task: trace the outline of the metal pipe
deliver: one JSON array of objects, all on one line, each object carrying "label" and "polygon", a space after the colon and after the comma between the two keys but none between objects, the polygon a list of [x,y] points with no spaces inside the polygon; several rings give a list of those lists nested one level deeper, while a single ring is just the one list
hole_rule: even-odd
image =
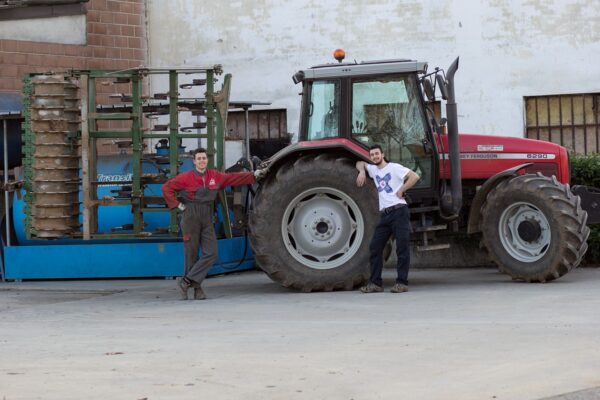
[{"label": "metal pipe", "polygon": [[246,159],[250,160],[250,148],[249,127],[249,110],[246,106],[244,109],[245,117],[245,146]]},{"label": "metal pipe", "polygon": [[458,68],[459,61],[458,57],[451,65],[448,70],[446,77],[447,85],[448,97],[446,105],[446,111],[448,123],[448,134],[449,150],[451,173],[451,189],[452,203],[450,212],[457,216],[462,206],[462,187],[460,163],[460,151],[457,116],[457,109],[454,86],[454,76]]},{"label": "metal pipe", "polygon": [[[7,121],[8,120],[4,119],[3,124],[3,139],[4,173],[4,183],[6,189],[8,182],[8,156],[7,133]],[[7,247],[11,246],[10,235],[10,208],[9,195],[7,191],[5,191],[5,213],[6,235],[6,245]],[[2,274],[4,280],[4,270]]]}]

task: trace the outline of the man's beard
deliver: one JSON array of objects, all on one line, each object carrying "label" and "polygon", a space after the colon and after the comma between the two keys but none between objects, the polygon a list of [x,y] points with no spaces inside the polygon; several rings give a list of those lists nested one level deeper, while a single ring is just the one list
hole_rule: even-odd
[{"label": "man's beard", "polygon": [[383,162],[383,158],[382,158],[378,161],[380,162],[375,162],[375,165],[378,166]]}]

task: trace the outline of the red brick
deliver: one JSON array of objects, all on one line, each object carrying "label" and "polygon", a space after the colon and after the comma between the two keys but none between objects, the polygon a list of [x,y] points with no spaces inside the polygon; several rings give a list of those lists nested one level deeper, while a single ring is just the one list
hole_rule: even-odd
[{"label": "red brick", "polygon": [[18,51],[18,42],[13,40],[2,40],[2,50],[5,51],[10,52],[14,52]]},{"label": "red brick", "polygon": [[114,38],[115,43],[115,47],[117,47],[126,48],[128,45],[128,38],[126,37],[119,36]]},{"label": "red brick", "polygon": [[116,12],[120,11],[120,5],[118,1],[112,0],[108,0],[107,3],[107,8],[109,11]]},{"label": "red brick", "polygon": [[107,0],[92,0],[89,5],[90,9],[97,10],[103,10],[101,11],[107,10]]},{"label": "red brick", "polygon": [[112,63],[112,60],[106,59],[102,59],[101,62],[101,68],[104,69],[113,69],[114,67]]},{"label": "red brick", "polygon": [[134,49],[134,55],[133,59],[136,60],[142,61],[145,60],[145,51],[140,49]]},{"label": "red brick", "polygon": [[27,64],[31,66],[39,66],[43,65],[44,58],[46,58],[42,55],[36,54],[31,54],[27,55]]},{"label": "red brick", "polygon": [[135,27],[134,32],[134,36],[139,37],[144,37],[144,28],[142,27]]},{"label": "red brick", "polygon": [[102,68],[102,66],[101,59],[97,59],[93,58],[92,59],[88,59],[87,64],[87,68],[92,69],[98,69]]},{"label": "red brick", "polygon": [[13,92],[16,88],[16,79],[8,78],[0,78],[0,90],[13,90]]},{"label": "red brick", "polygon": [[30,71],[31,73],[31,67],[26,65],[23,65],[18,67],[17,75],[19,79],[23,79]]},{"label": "red brick", "polygon": [[119,59],[114,61],[115,68],[116,68],[120,70],[127,69],[129,68],[129,64],[128,60]]},{"label": "red brick", "polygon": [[107,24],[106,27],[106,34],[111,35],[120,35],[121,33],[121,26],[119,25],[111,24]]},{"label": "red brick", "polygon": [[64,50],[64,54],[68,56],[83,56],[84,54],[83,50],[83,46],[75,45],[67,45]]},{"label": "red brick", "polygon": [[139,38],[130,37],[129,39],[128,37],[128,47],[133,48],[141,48],[141,39]]},{"label": "red brick", "polygon": [[9,53],[10,57],[7,61],[13,64],[18,65],[22,65],[26,64],[27,57],[25,54],[17,53]]},{"label": "red brick", "polygon": [[103,36],[101,41],[101,45],[107,47],[114,47],[114,46],[115,40],[114,42],[114,37],[110,36]]},{"label": "red brick", "polygon": [[134,13],[139,15],[143,14],[144,10],[144,6],[143,3],[135,3],[134,6]]},{"label": "red brick", "polygon": [[131,3],[120,3],[120,11],[124,13],[133,13],[134,11],[134,5]]},{"label": "red brick", "polygon": [[107,49],[103,47],[95,47],[93,51],[93,57],[98,58],[102,58],[106,57],[107,51]]},{"label": "red brick", "polygon": [[103,35],[93,34],[88,34],[87,37],[87,45],[92,46],[98,46],[102,44],[102,41]]},{"label": "red brick", "polygon": [[93,48],[95,47],[87,46],[82,46],[81,49],[83,58],[84,57],[92,57],[93,55]]},{"label": "red brick", "polygon": [[2,76],[5,77],[9,77],[16,78],[17,76],[17,66],[15,65],[3,65],[2,70]]},{"label": "red brick", "polygon": [[97,11],[89,11],[87,14],[87,20],[88,24],[91,22],[100,22],[100,13]]},{"label": "red brick", "polygon": [[107,25],[103,23],[93,23],[93,29],[92,33],[97,34],[106,34],[107,32]]},{"label": "red brick", "polygon": [[121,35],[126,36],[134,36],[134,33],[135,31],[133,26],[126,25],[122,25],[124,26],[121,26]]},{"label": "red brick", "polygon": [[106,57],[110,59],[117,59],[121,58],[121,50],[117,48],[108,48],[106,52]]},{"label": "red brick", "polygon": [[114,17],[113,18],[113,13],[109,12],[102,12],[100,15],[100,22],[105,23],[113,23]]},{"label": "red brick", "polygon": [[57,44],[46,44],[45,48],[48,53],[52,55],[63,55],[65,54],[65,50],[67,45]]},{"label": "red brick", "polygon": [[115,13],[113,17],[113,22],[117,24],[121,24],[122,25],[127,24],[127,15],[122,13]]},{"label": "red brick", "polygon": [[126,59],[134,59],[134,49],[130,49],[126,48],[127,49],[121,49],[121,58]]},{"label": "red brick", "polygon": [[140,26],[142,22],[142,19],[140,15],[130,14],[127,15],[128,23],[130,25]]},{"label": "red brick", "polygon": [[35,49],[35,47],[36,43],[27,41],[16,41],[17,47],[18,48],[12,51],[17,51],[23,53],[27,53],[38,52],[38,49]]},{"label": "red brick", "polygon": [[139,60],[129,60],[128,63],[128,67],[126,68],[135,68],[139,67],[144,63]]}]

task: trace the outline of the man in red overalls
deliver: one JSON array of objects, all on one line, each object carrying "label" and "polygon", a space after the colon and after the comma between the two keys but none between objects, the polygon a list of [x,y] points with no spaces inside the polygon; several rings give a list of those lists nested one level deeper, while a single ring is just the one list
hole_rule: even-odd
[{"label": "man in red overalls", "polygon": [[[194,287],[194,300],[204,300],[206,296],[200,285],[218,256],[218,246],[213,224],[213,210],[212,205],[219,191],[228,186],[233,186],[253,184],[265,174],[266,170],[258,170],[254,172],[222,173],[213,169],[207,169],[208,157],[206,149],[200,148],[192,152],[194,169],[180,174],[166,182],[162,188],[163,195],[169,208],[179,208],[182,212],[182,225],[185,259],[185,271],[183,277],[177,279],[177,286],[181,293],[182,300],[188,300],[188,290]],[[177,199],[176,192],[180,192],[182,203]],[[201,246],[203,255],[199,258],[199,250]]]}]

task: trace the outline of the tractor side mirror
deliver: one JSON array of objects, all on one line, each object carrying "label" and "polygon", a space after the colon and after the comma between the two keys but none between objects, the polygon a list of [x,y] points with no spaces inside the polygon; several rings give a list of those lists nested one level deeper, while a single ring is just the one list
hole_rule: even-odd
[{"label": "tractor side mirror", "polygon": [[448,95],[447,86],[445,80],[441,74],[436,74],[436,78],[437,84],[440,90],[442,97],[443,100],[447,100]]},{"label": "tractor side mirror", "polygon": [[299,84],[297,83],[303,82],[305,75],[303,71],[297,71],[292,77],[294,84]]},{"label": "tractor side mirror", "polygon": [[432,83],[431,80],[426,78],[422,81],[422,85],[424,90],[424,92],[429,101],[431,101],[431,102],[435,101],[435,91]]}]

